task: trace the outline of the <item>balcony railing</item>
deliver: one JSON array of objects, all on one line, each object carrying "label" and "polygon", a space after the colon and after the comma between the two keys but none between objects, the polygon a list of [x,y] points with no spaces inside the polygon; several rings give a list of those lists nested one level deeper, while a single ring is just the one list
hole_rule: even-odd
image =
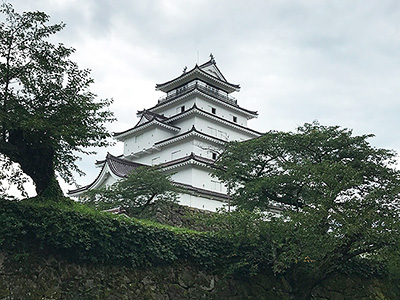
[{"label": "balcony railing", "polygon": [[172,100],[190,92],[196,89],[205,93],[206,94],[233,105],[237,106],[237,100],[233,97],[228,96],[228,94],[223,92],[216,88],[208,85],[205,83],[198,80],[189,83],[170,92],[167,96],[161,97],[158,101],[159,104],[165,102]]}]

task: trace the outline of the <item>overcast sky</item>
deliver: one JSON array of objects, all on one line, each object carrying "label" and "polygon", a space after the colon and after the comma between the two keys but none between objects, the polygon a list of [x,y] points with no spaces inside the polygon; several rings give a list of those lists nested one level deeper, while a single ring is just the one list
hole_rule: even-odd
[{"label": "overcast sky", "polygon": [[[209,60],[209,54],[213,53],[218,66],[228,81],[241,86],[241,92],[232,94],[243,108],[259,111],[259,119],[249,121],[249,127],[262,132],[273,130],[292,130],[306,122],[317,120],[324,125],[338,125],[353,129],[355,134],[373,133],[377,136],[370,141],[375,146],[400,151],[400,83],[400,0],[307,0],[301,1],[277,0],[273,1],[199,0],[80,0],[12,0],[16,11],[39,10],[50,14],[52,23],[64,22],[68,26],[56,36],[59,41],[76,49],[73,59],[83,68],[90,68],[95,82],[91,89],[101,98],[114,98],[114,103],[111,107],[119,121],[108,126],[110,131],[117,132],[130,128],[137,122],[136,111],[154,106],[163,93],[155,91],[155,84],[164,82],[179,76],[186,65],[190,69]],[[94,161],[103,159],[107,151],[115,155],[122,154],[122,144],[118,143],[115,147],[108,149],[99,149],[97,155],[83,158],[79,165],[88,176],[76,179],[82,185],[91,183],[100,171],[94,167]]]}]

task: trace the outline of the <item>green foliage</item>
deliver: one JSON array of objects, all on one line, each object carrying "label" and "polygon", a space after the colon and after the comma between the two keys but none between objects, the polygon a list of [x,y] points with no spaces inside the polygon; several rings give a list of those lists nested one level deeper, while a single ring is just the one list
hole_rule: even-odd
[{"label": "green foliage", "polygon": [[[31,177],[35,183],[38,194],[42,194],[49,186],[53,193],[62,193],[54,179],[56,171],[67,182],[73,181],[72,171],[81,173],[75,163],[79,153],[91,153],[84,149],[89,147],[110,145],[106,138],[110,136],[103,124],[114,119],[112,113],[107,109],[111,102],[110,100],[95,101],[95,95],[88,89],[93,82],[89,70],[79,69],[78,65],[69,59],[74,50],[61,44],[55,45],[48,40],[64,28],[64,24],[48,25],[49,16],[42,12],[27,12],[20,14],[15,12],[11,4],[3,3],[0,10],[5,17],[5,21],[0,23],[0,137],[0,153],[6,157],[5,164],[18,163],[24,173]],[[7,177],[16,179],[13,173]]]},{"label": "green foliage", "polygon": [[39,198],[28,201],[19,202],[0,200],[0,249],[21,252],[38,251],[42,253],[48,253],[59,256],[75,262],[98,263],[134,267],[169,264],[188,261],[206,268],[222,267],[228,260],[229,254],[235,250],[230,241],[211,233],[202,233],[181,228],[176,228],[155,223],[111,215],[94,210],[66,199],[53,202]]},{"label": "green foliage", "polygon": [[372,135],[353,136],[351,130],[341,128],[337,126],[323,126],[315,122],[298,128],[296,133],[270,131],[259,138],[244,142],[233,142],[229,144],[218,160],[215,175],[226,184],[232,188],[234,205],[247,209],[265,209],[273,205],[284,205],[292,207],[315,206],[324,201],[332,202],[340,199],[346,202],[359,202],[371,198],[380,198],[382,202],[389,204],[395,200],[399,192],[399,172],[394,169],[396,153],[390,150],[373,148],[367,141]]},{"label": "green foliage", "polygon": [[283,274],[298,299],[306,299],[314,286],[341,270],[352,261],[363,257],[373,260],[381,260],[383,254],[394,248],[400,236],[399,210],[400,190],[400,172],[394,168],[396,154],[392,151],[372,147],[367,140],[372,135],[353,136],[351,130],[342,129],[337,126],[326,127],[315,122],[298,128],[297,132],[270,132],[259,138],[243,143],[230,143],[218,160],[215,175],[231,188],[233,201],[239,208],[252,210],[257,209],[266,210],[272,206],[284,208],[279,215],[269,217],[266,227],[269,236],[273,254],[272,265],[275,273]]},{"label": "green foliage", "polygon": [[208,228],[209,231],[215,232],[220,236],[225,238],[232,242],[236,250],[231,256],[231,261],[224,271],[229,274],[242,278],[248,278],[257,274],[271,272],[273,258],[273,254],[271,245],[270,235],[267,229],[266,214],[259,212],[253,212],[245,210],[237,210],[229,213],[225,209],[221,209],[218,213],[204,215],[204,214],[191,217],[194,221]]},{"label": "green foliage", "polygon": [[89,191],[86,196],[82,201],[85,203],[100,209],[106,209],[121,206],[128,210],[135,215],[146,207],[155,202],[159,203],[168,202],[176,202],[178,189],[173,185],[169,175],[167,175],[161,171],[158,167],[153,166],[151,167],[139,167],[135,169],[123,179],[110,186],[104,187],[100,189]]}]

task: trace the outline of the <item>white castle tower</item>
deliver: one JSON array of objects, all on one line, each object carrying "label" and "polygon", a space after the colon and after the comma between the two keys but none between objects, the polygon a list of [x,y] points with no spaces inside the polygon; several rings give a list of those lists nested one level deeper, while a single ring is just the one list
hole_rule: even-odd
[{"label": "white castle tower", "polygon": [[172,180],[187,191],[179,196],[180,204],[213,211],[227,202],[228,198],[226,187],[210,175],[210,170],[219,152],[226,142],[235,140],[242,141],[258,137],[260,133],[247,127],[247,120],[257,117],[257,112],[240,107],[235,99],[230,94],[241,89],[238,85],[229,83],[218,68],[212,54],[211,59],[207,62],[188,71],[184,69],[183,74],[167,82],[156,85],[156,89],[167,93],[155,106],[138,112],[139,122],[128,130],[114,134],[115,140],[123,142],[123,154],[118,157],[108,154],[105,160],[96,162],[97,166],[101,167],[101,171],[95,181],[89,185],[69,192],[69,196],[78,196],[89,190],[112,184],[123,177],[135,168],[142,165],[158,165],[166,172],[172,174]]}]

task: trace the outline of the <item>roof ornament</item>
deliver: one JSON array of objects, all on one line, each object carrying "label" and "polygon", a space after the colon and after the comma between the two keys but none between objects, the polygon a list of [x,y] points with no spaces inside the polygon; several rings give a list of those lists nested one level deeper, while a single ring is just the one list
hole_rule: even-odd
[{"label": "roof ornament", "polygon": [[215,64],[216,62],[213,54],[211,52],[209,56],[210,56],[210,59],[211,63]]},{"label": "roof ornament", "polygon": [[183,74],[185,74],[187,70],[187,66],[185,66],[183,70]]}]

